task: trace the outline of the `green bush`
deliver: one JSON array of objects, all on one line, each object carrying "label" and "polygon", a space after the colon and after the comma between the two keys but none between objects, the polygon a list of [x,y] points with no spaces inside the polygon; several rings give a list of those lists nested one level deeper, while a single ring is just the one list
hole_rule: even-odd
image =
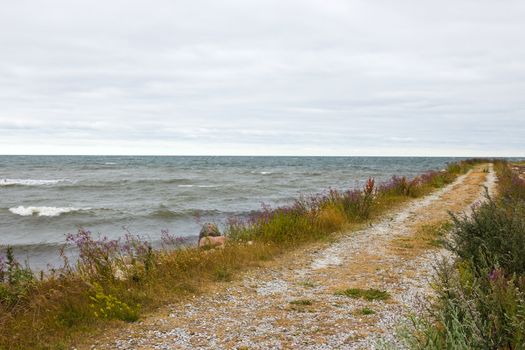
[{"label": "green bush", "polygon": [[498,174],[499,186],[499,190],[502,198],[508,200],[520,200],[525,201],[525,179],[520,178],[520,174],[512,170],[510,166],[507,162],[501,161],[494,164]]},{"label": "green bush", "polygon": [[446,246],[458,256],[456,263],[444,262],[437,269],[437,279],[434,285],[438,297],[436,302],[428,308],[429,312],[426,318],[414,319],[413,330],[406,338],[409,347],[419,349],[525,349],[525,197],[521,197],[524,186],[522,181],[518,181],[506,162],[497,162],[496,167],[499,180],[500,199],[496,201],[487,196],[487,201],[473,208],[471,215],[453,216],[453,227],[451,231],[451,240]]},{"label": "green bush", "polygon": [[12,247],[7,247],[5,263],[2,259],[0,262],[0,303],[5,305],[8,307],[15,305],[22,299],[26,297],[34,286],[35,280],[33,274],[29,268],[21,266],[16,260],[13,253]]},{"label": "green bush", "polygon": [[489,198],[487,202],[472,211],[471,217],[465,216],[460,217],[452,215],[454,226],[451,233],[452,241],[448,247],[462,259],[472,262],[474,267],[484,268],[489,264],[496,264],[509,273],[525,274],[525,201],[504,199],[500,204]]},{"label": "green bush", "polygon": [[525,338],[525,279],[514,274],[506,277],[501,269],[491,270],[487,269],[480,273],[475,272],[478,268],[469,263],[454,264],[444,263],[438,268],[438,278],[435,284],[438,297],[438,302],[429,308],[430,312],[426,319],[414,319],[414,328],[412,333],[406,338],[411,348],[418,349],[523,349]]},{"label": "green bush", "polygon": [[111,319],[117,319],[130,322],[138,320],[140,309],[140,305],[135,305],[131,306],[120,300],[115,296],[105,292],[101,285],[95,282],[93,284],[93,293],[90,297],[91,302],[90,306],[93,312],[93,314],[96,318]]}]

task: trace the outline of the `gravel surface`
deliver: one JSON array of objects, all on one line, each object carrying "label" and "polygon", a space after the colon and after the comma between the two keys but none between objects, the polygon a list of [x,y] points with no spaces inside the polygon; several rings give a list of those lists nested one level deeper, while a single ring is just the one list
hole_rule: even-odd
[{"label": "gravel surface", "polygon": [[[288,254],[270,266],[258,268],[246,273],[242,279],[221,285],[216,292],[199,296],[184,304],[174,304],[138,323],[130,325],[117,336],[113,335],[94,344],[91,348],[102,349],[353,349],[374,349],[380,341],[389,341],[396,344],[395,331],[409,313],[417,312],[423,300],[432,294],[429,285],[435,261],[446,254],[442,249],[418,248],[416,232],[421,223],[443,221],[448,217],[447,210],[458,212],[467,209],[472,203],[483,199],[483,185],[494,191],[495,178],[491,166],[488,174],[477,169],[459,177],[454,183],[421,199],[413,200],[403,207],[364,229],[344,235],[335,243],[315,246]],[[387,291],[391,297],[386,300],[374,300],[356,299],[335,293],[346,288],[377,289]]]}]

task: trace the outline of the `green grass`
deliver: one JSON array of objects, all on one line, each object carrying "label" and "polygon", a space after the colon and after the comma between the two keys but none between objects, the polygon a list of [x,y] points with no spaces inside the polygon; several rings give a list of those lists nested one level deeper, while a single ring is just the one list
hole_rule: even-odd
[{"label": "green grass", "polygon": [[310,306],[314,305],[314,301],[309,299],[297,299],[289,302],[290,305],[288,309],[289,310],[302,313],[307,312],[313,312],[313,310]]},{"label": "green grass", "polygon": [[390,298],[390,294],[386,291],[375,289],[368,289],[352,288],[338,291],[334,294],[352,298],[359,299],[364,299],[368,301],[379,300],[387,300]]},{"label": "green grass", "polygon": [[316,284],[314,282],[310,281],[305,281],[301,283],[302,286],[308,288],[312,288],[316,287]]},{"label": "green grass", "polygon": [[313,304],[313,301],[309,299],[298,299],[296,300],[290,301],[291,306],[292,305],[303,306],[309,306]]},{"label": "green grass", "polygon": [[361,315],[371,315],[376,313],[375,311],[367,307],[360,309],[359,312]]}]

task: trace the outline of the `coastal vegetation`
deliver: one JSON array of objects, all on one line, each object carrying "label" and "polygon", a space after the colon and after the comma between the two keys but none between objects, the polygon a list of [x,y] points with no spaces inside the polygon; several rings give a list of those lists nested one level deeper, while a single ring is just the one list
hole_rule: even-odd
[{"label": "coastal vegetation", "polygon": [[389,292],[375,289],[366,289],[354,288],[350,288],[343,290],[336,292],[336,295],[340,295],[358,299],[360,298],[364,299],[368,301],[379,300],[386,300],[390,298]]},{"label": "coastal vegetation", "polygon": [[423,317],[414,318],[413,327],[406,337],[408,345],[415,349],[525,349],[525,182],[509,163],[497,160],[495,167],[499,182],[497,198],[490,198],[488,194],[485,202],[474,207],[468,215],[456,216],[452,214],[452,225],[446,245],[455,258],[451,261],[445,260],[439,265],[434,286],[437,298],[428,306],[427,314]]},{"label": "coastal vegetation", "polygon": [[[36,276],[29,268],[14,260],[11,248],[7,249],[5,259],[0,260],[0,349],[43,349],[67,347],[81,334],[96,333],[109,326],[138,320],[142,315],[170,302],[175,302],[205,291],[215,282],[228,282],[244,269],[256,266],[285,252],[311,242],[336,239],[338,232],[354,228],[376,218],[386,211],[410,199],[422,196],[453,181],[458,175],[466,172],[472,165],[485,160],[469,160],[452,164],[444,171],[426,173],[412,179],[395,176],[385,184],[377,184],[370,178],[363,188],[344,191],[331,190],[319,195],[299,198],[292,205],[274,208],[263,206],[262,210],[246,217],[232,218],[227,222],[226,233],[230,239],[224,249],[201,249],[184,244],[163,231],[163,249],[153,249],[150,243],[137,236],[129,234],[118,240],[95,236],[85,229],[67,236],[67,244],[78,250],[78,260],[71,263],[63,253],[64,267]],[[372,292],[385,298],[381,291],[359,291],[358,297],[365,297]],[[508,259],[514,267],[516,256]],[[499,264],[498,269],[508,268]]]}]

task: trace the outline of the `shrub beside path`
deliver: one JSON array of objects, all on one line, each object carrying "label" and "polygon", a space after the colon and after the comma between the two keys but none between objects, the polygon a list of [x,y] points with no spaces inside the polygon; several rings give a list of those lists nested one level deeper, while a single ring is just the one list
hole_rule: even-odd
[{"label": "shrub beside path", "polygon": [[445,253],[439,242],[439,226],[448,220],[448,211],[457,212],[467,211],[472,204],[484,198],[484,185],[493,193],[495,186],[495,177],[491,166],[481,165],[458,178],[451,184],[423,198],[413,200],[361,230],[341,235],[335,242],[318,244],[294,251],[258,268],[248,271],[238,280],[218,283],[207,293],[196,296],[183,304],[175,304],[162,309],[139,322],[128,325],[123,329],[109,331],[106,336],[85,348],[98,349],[371,349],[384,340],[394,342],[396,329],[407,314],[417,313],[423,299],[432,293],[429,285],[433,272],[433,266]]}]

